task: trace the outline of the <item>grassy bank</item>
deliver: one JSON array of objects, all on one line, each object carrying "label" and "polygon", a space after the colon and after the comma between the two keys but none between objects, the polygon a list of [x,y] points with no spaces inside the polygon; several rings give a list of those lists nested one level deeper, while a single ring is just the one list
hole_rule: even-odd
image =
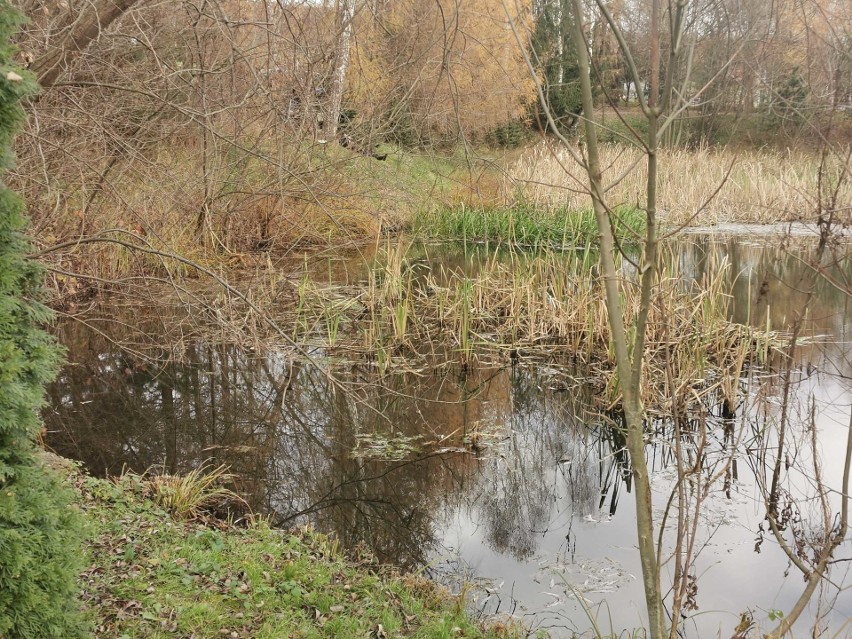
[{"label": "grassy bank", "polygon": [[[556,246],[584,246],[597,242],[598,231],[594,212],[588,208],[566,209],[562,207],[548,208],[522,204],[514,207],[475,208],[464,205],[425,212],[414,220],[414,229],[418,236],[434,239],[455,239],[477,241],[491,240],[509,242],[529,247]],[[645,226],[644,213],[634,207],[620,207],[616,212],[615,225],[616,235],[622,243],[628,245],[638,243]]]},{"label": "grassy bank", "polygon": [[95,626],[94,637],[145,638],[169,637],[279,639],[283,637],[352,639],[402,637],[437,639],[519,637],[517,630],[498,624],[486,628],[470,618],[460,601],[429,580],[376,566],[367,555],[347,559],[332,538],[306,530],[286,531],[272,529],[260,519],[247,526],[236,526],[202,516],[182,520],[156,503],[157,484],[131,475],[114,482],[95,479],[67,470],[80,491],[84,513],[89,526],[88,567],[83,576],[84,601]]}]

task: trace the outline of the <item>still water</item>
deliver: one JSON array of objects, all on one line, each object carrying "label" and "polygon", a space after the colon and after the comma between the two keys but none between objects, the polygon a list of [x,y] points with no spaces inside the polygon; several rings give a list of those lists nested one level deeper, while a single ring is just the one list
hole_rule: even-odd
[{"label": "still water", "polygon": [[[362,362],[334,366],[347,392],[331,383],[324,372],[277,351],[265,352],[210,339],[183,340],[177,359],[172,336],[162,334],[168,314],[135,310],[106,319],[63,322],[57,329],[70,361],[50,391],[45,417],[49,445],[62,455],[81,460],[94,475],[116,475],[124,470],[181,472],[204,463],[227,463],[238,478],[238,488],[255,510],[271,514],[281,526],[309,524],[338,535],[344,547],[366,546],[380,561],[428,573],[453,585],[472,581],[472,607],[479,612],[511,614],[557,637],[590,630],[589,613],[604,631],[640,627],[644,620],[630,472],[621,440],[596,412],[582,373],[555,359],[484,364],[463,370],[455,365],[388,375],[379,380]],[[770,537],[756,548],[765,508],[756,478],[764,473],[756,442],[779,419],[779,384],[769,381],[744,383],[741,404],[734,418],[717,411],[707,427],[712,451],[733,457],[732,471],[711,490],[700,521],[696,605],[685,625],[688,636],[730,636],[743,612],[767,628],[775,611],[789,610],[802,588],[802,579]],[[805,424],[815,415],[822,477],[836,491],[840,489],[852,385],[849,297],[839,284],[820,278],[794,367],[792,408],[801,414],[787,489],[800,502],[803,522],[815,513]],[[700,280],[709,263],[730,260],[731,315],[733,320],[783,330],[807,294],[797,287],[809,241],[785,247],[779,239],[704,235],[679,240],[674,253],[684,278]],[[648,447],[657,510],[661,511],[675,480],[669,445],[654,437]],[[852,594],[827,587],[824,626],[843,636],[851,632]],[[334,258],[314,270],[315,277],[351,281],[363,276],[363,262]],[[480,257],[458,249],[430,251],[428,261],[482,269]],[[837,564],[830,575],[836,584],[852,585],[849,561]],[[815,604],[802,628],[822,612]],[[852,556],[848,541],[839,556]]]}]

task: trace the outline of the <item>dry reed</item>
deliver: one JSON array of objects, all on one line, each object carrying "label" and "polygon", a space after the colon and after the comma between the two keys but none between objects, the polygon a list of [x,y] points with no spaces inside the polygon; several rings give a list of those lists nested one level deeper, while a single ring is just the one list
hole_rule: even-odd
[{"label": "dry reed", "polygon": [[[806,220],[817,208],[817,197],[820,192],[820,160],[818,156],[795,152],[757,151],[734,152],[730,150],[701,148],[697,150],[665,149],[659,155],[661,169],[658,190],[660,217],[670,225],[708,225],[724,222],[765,223]],[[507,194],[523,201],[547,207],[587,208],[589,201],[585,174],[564,149],[540,143],[509,168],[506,184]],[[641,209],[646,186],[646,172],[641,152],[634,148],[611,144],[601,147],[605,179],[613,181],[624,175],[609,191],[610,206],[633,206]],[[840,187],[838,202],[852,202],[852,185],[848,181]],[[823,175],[822,191],[831,188],[831,177],[839,167],[828,166]]]},{"label": "dry reed", "polygon": [[[613,408],[621,401],[600,281],[589,267],[595,256],[545,252],[532,256],[516,253],[490,257],[475,274],[442,268],[427,271],[421,263],[416,274],[404,257],[404,247],[388,247],[384,262],[363,285],[329,286],[312,283],[300,289],[298,325],[301,329],[298,338],[331,349],[336,357],[374,360],[383,374],[396,363],[411,367],[425,345],[433,353],[439,344],[442,360],[466,366],[478,358],[518,356],[569,358],[576,370],[599,385],[601,408]],[[734,395],[745,362],[773,337],[769,334],[728,320],[726,287],[728,264],[720,263],[712,270],[713,275],[685,289],[681,276],[671,266],[663,269],[650,313],[646,356],[647,366],[643,381],[643,399],[650,413],[667,414],[675,406],[694,406],[697,400],[721,390],[724,396]],[[623,269],[625,318],[629,323],[638,311],[639,295],[628,263]],[[665,375],[665,367],[670,367],[673,375]]]}]

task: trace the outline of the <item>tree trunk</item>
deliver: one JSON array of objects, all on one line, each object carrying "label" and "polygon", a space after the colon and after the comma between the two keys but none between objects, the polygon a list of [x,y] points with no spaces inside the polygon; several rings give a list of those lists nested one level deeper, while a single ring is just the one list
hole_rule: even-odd
[{"label": "tree trunk", "polygon": [[337,136],[337,129],[341,111],[342,100],[350,56],[350,50],[353,28],[353,19],[355,11],[356,0],[340,0],[340,36],[338,42],[338,46],[335,70],[330,98],[328,121],[324,123],[325,135],[327,139],[334,140]]},{"label": "tree trunk", "polygon": [[635,327],[634,355],[631,359],[629,339],[624,323],[617,272],[614,257],[616,249],[607,207],[598,147],[596,125],[593,119],[593,97],[590,74],[592,70],[583,27],[583,9],[581,0],[573,0],[575,39],[578,58],[586,137],[587,158],[586,167],[589,179],[590,192],[599,231],[601,268],[604,284],[607,313],[616,360],[625,418],[627,446],[632,469],[636,507],[638,545],[651,639],[663,639],[666,625],[655,546],[651,488],[644,447],[644,412],[641,405],[640,390],[645,331],[656,262],[655,207],[656,187],[657,109],[646,109],[649,120],[647,202],[647,227],[641,271],[641,298],[639,314]]},{"label": "tree trunk", "polygon": [[75,58],[83,52],[108,27],[136,4],[140,0],[96,0],[98,1],[86,4],[86,8],[78,14],[73,8],[67,9],[67,13],[60,22],[65,32],[58,37],[58,43],[50,48],[34,61],[30,68],[37,76],[42,87],[51,87]]}]

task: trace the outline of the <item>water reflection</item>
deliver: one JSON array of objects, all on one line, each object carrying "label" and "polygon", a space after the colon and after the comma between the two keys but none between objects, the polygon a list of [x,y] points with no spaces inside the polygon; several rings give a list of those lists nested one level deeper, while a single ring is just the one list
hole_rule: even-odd
[{"label": "water reflection", "polygon": [[814,240],[804,241],[790,245],[779,239],[766,238],[759,243],[735,237],[723,238],[704,238],[676,243],[676,253],[683,278],[699,281],[712,273],[714,267],[724,258],[730,263],[729,283],[731,318],[736,322],[782,330],[789,326],[794,314],[803,307],[810,291],[814,293],[810,303],[809,321],[806,326],[806,335],[828,337],[815,349],[821,353],[828,353],[832,368],[836,362],[845,368],[834,372],[849,373],[846,342],[849,335],[852,299],[848,293],[831,282],[852,282],[852,260],[847,259],[848,245],[833,247],[827,270],[828,277],[815,277],[812,286],[803,286],[804,281],[812,275],[808,260],[814,248]]},{"label": "water reflection", "polygon": [[[637,625],[631,574],[639,574],[634,555],[630,473],[620,432],[610,426],[618,416],[594,414],[591,390],[582,384],[553,384],[549,368],[533,362],[461,371],[440,366],[425,374],[393,374],[376,381],[370,368],[350,363],[334,371],[344,385],[335,384],[322,372],[274,352],[260,353],[226,344],[198,341],[188,344],[180,361],[170,359],[171,350],[156,351],[157,336],[150,337],[148,352],[160,365],[131,356],[116,343],[129,336],[128,322],[117,322],[114,329],[94,331],[74,322],[60,326],[60,337],[69,349],[69,364],[49,391],[49,407],[45,412],[49,445],[64,455],[82,460],[91,472],[101,475],[153,468],[178,473],[208,461],[230,465],[248,502],[286,525],[310,521],[323,530],[335,531],[346,548],[364,545],[382,561],[409,568],[459,559],[486,575],[512,582],[512,594],[536,613],[536,624],[582,627],[582,614],[554,606],[552,568],[563,578],[624,609],[612,617],[617,628]],[[730,261],[731,317],[736,321],[782,329],[805,294],[794,286],[804,268],[800,251],[776,245],[758,246],[731,239],[695,238],[678,244],[674,253],[685,278],[699,281],[723,259]],[[848,295],[819,279],[807,334],[832,337],[801,347],[797,391],[804,406],[815,393],[835,389],[822,403],[834,405],[851,401],[846,381],[852,374],[846,337],[849,329]],[[724,539],[740,566],[777,566],[780,581],[786,561],[770,549],[757,559],[752,550],[757,508],[754,489],[735,462],[724,479],[720,505],[708,527],[707,571],[720,560],[712,546]],[[756,434],[777,413],[770,386],[760,407],[710,416],[710,423],[692,424],[692,433],[706,427],[716,451],[736,457],[736,446],[749,444],[733,434],[746,421]],[[735,612],[744,604],[763,605],[752,580],[743,577],[743,599],[728,601],[730,572],[705,578],[702,605]],[[442,252],[430,247],[415,256],[426,266],[483,269],[493,250]],[[671,448],[663,444],[648,450],[662,487],[666,485]],[[364,263],[336,263],[326,276],[358,279]],[[770,593],[771,604],[781,609],[795,584]]]},{"label": "water reflection", "polygon": [[[422,565],[436,549],[436,528],[444,511],[466,505],[481,510],[489,542],[497,550],[524,559],[535,553],[535,536],[547,527],[557,481],[569,487],[575,507],[584,515],[596,510],[603,473],[607,493],[617,477],[594,453],[585,418],[577,417],[578,398],[541,390],[542,381],[522,369],[480,369],[463,374],[447,371],[422,377],[410,375],[391,376],[380,384],[358,384],[367,374],[356,366],[336,373],[354,382],[348,389],[336,388],[322,371],[271,354],[259,356],[230,345],[196,343],[186,351],[186,360],[156,369],[131,359],[109,339],[69,324],[62,336],[76,358],[50,389],[50,409],[45,413],[50,445],[62,454],[79,459],[96,475],[115,475],[128,468],[141,473],[151,467],[177,473],[206,462],[230,464],[252,506],[275,515],[282,524],[311,520],[322,529],[336,531],[347,548],[363,542],[382,560],[404,566]],[[415,442],[400,459],[386,460],[389,454],[356,455],[364,434],[390,441]],[[471,433],[490,438],[488,445],[470,446]]]}]

